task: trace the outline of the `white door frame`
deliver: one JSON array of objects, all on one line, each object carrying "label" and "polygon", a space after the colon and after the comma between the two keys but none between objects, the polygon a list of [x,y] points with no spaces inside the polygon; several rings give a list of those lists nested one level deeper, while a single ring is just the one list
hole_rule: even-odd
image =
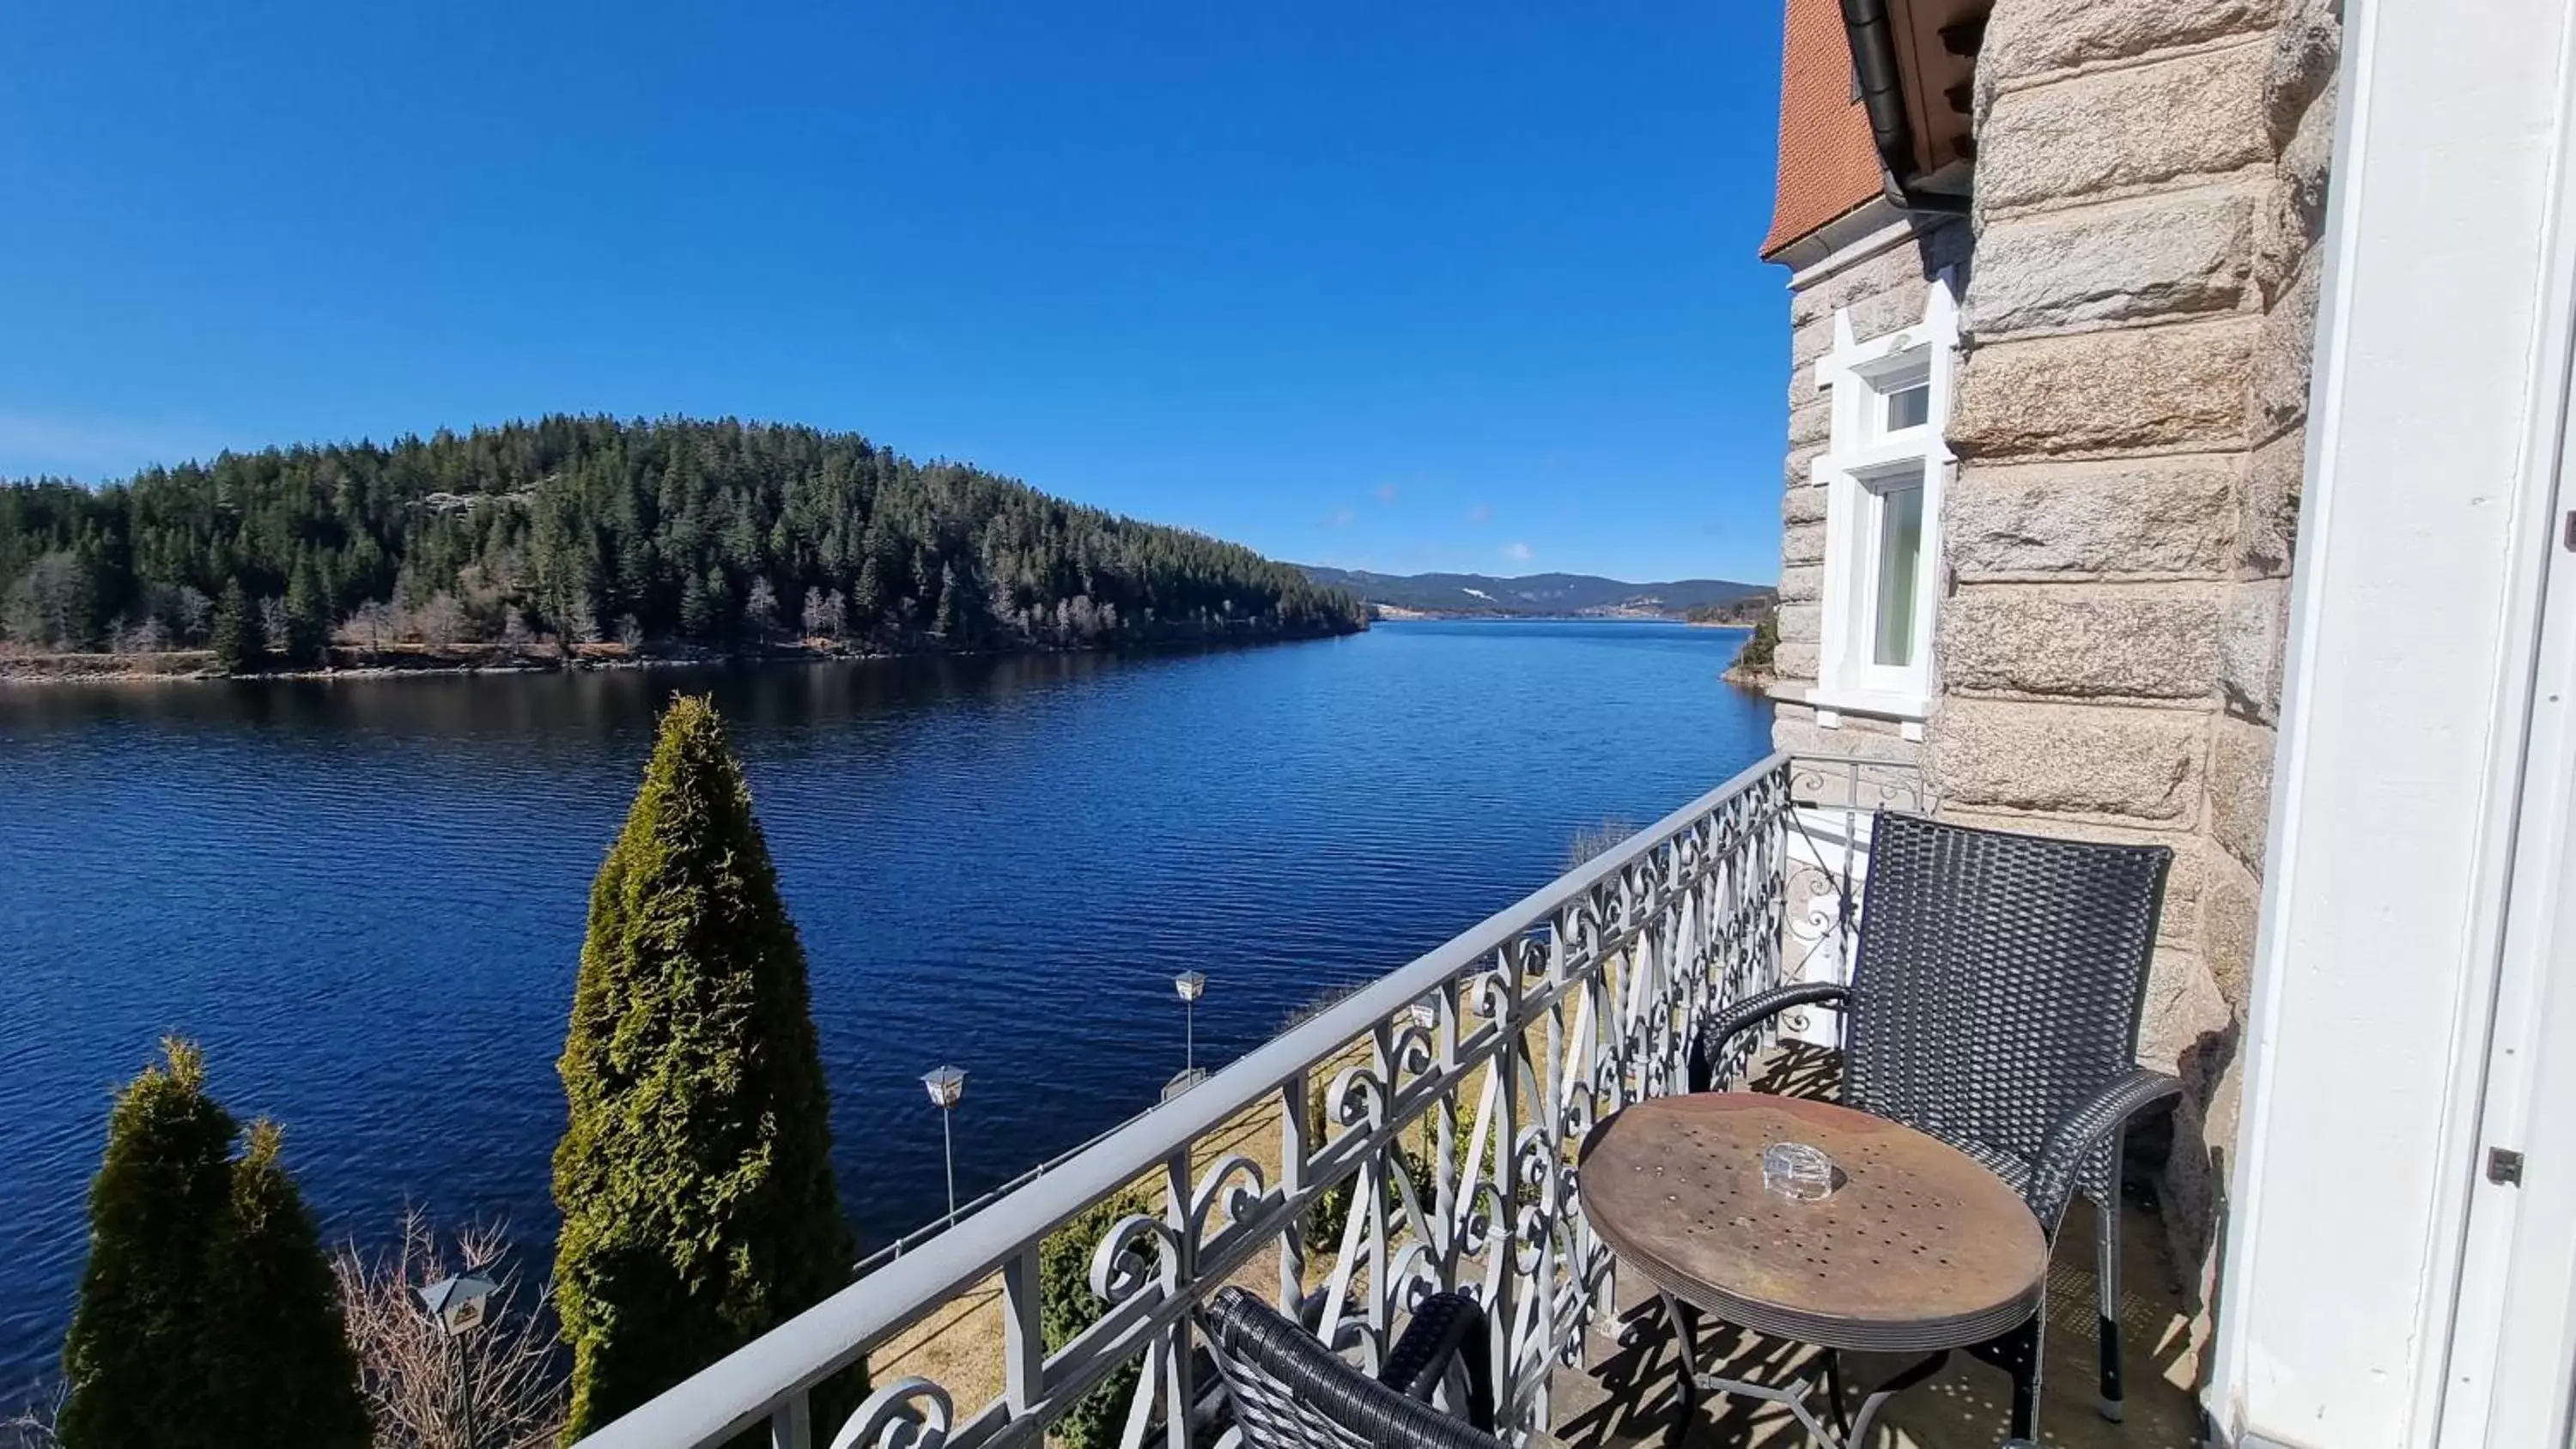
[{"label": "white door frame", "polygon": [[[2571,28],[2564,0],[2349,0],[2303,503],[2237,1148],[2206,1402],[2222,1438],[2237,1444],[2412,1449],[2490,1441],[2445,1438],[2445,1396],[2468,1415],[2485,1366],[2466,1332],[2491,1258],[2471,1233],[2492,1029],[2502,977],[2544,568],[2558,541],[2553,509],[2571,324],[2563,213]],[[2487,1212],[2476,1228],[2511,1238],[2511,1224]],[[2547,1316],[2541,1300],[2496,1311]],[[2495,1398],[2524,1395],[2493,1379]]]},{"label": "white door frame", "polygon": [[[2576,806],[2576,514],[2576,454],[2567,445],[2576,396],[2562,351],[2556,417],[2536,408],[2532,453],[2557,452],[2555,497],[2540,523],[2556,522],[2559,548],[2540,548],[2536,655],[2522,719],[2523,761],[2509,806],[2513,839],[2503,932],[2481,1088],[2478,1154],[2514,1153],[2469,1177],[2458,1297],[2453,1305],[2437,1442],[2443,1446],[2568,1445],[2576,1374],[2576,1051],[2576,863],[2571,832]],[[2562,322],[2576,307],[2576,163],[2562,150],[2551,309]]]},{"label": "white door frame", "polygon": [[[2571,819],[2576,819],[2576,733],[2569,716],[2576,689],[2576,570],[2562,557],[2548,584],[2539,667],[2518,809],[2501,963],[2494,994],[2477,1143],[2480,1163],[2499,1151],[2517,1155],[2471,1175],[2437,1442],[2442,1446],[2567,1445],[2571,1437],[2570,1396],[2576,1376],[2576,1051],[2576,853],[2571,853]],[[2576,493],[2562,485],[2562,508]]]}]

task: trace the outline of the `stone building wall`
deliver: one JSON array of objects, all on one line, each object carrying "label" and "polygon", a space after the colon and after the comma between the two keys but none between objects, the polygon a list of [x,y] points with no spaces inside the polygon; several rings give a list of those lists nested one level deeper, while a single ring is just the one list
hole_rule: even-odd
[{"label": "stone building wall", "polygon": [[[1918,759],[1942,815],[1966,823],[2169,845],[2176,851],[2139,1056],[2185,1078],[2164,1194],[2177,1254],[2208,1281],[2238,1108],[2239,1052],[2261,879],[2319,282],[2319,240],[2332,141],[2340,0],[1996,0],[1976,66],[1974,211],[1967,219],[1917,215],[1912,233],[1799,273],[1794,282],[1774,744],[1798,752]],[[1828,443],[1829,403],[1812,378],[1842,307],[1863,340],[1917,319],[1926,281],[1946,267],[1963,283],[1961,351],[1947,434],[1959,464],[1942,501],[1932,714],[1915,746],[1894,722],[1846,712],[1828,729],[1803,699],[1819,669],[1826,502],[1809,469]]]},{"label": "stone building wall", "polygon": [[1960,462],[1942,511],[1945,590],[1936,621],[1940,684],[1923,759],[1944,814],[1968,822],[2173,845],[2176,855],[2140,1058],[2178,1071],[2189,1086],[2167,1171],[2167,1200],[2178,1251],[2207,1271],[2236,1116],[2239,1043],[2260,878],[2318,284],[2316,253],[2334,112],[2335,0],[1997,0],[1977,65],[1974,270],[1963,304],[1962,359],[1948,436]]}]

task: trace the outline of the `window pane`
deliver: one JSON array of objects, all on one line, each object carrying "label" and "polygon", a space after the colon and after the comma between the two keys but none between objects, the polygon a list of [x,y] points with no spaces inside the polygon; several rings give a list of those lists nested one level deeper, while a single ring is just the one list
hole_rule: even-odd
[{"label": "window pane", "polygon": [[1924,425],[1929,419],[1929,382],[1919,382],[1886,394],[1885,428],[1889,431]]},{"label": "window pane", "polygon": [[1924,489],[1919,482],[1880,491],[1874,664],[1903,667],[1913,663],[1916,646],[1916,596],[1920,561]]}]

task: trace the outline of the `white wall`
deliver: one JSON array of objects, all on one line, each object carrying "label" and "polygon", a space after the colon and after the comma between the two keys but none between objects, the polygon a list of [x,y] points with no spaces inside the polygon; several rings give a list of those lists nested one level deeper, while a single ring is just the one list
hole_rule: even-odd
[{"label": "white wall", "polygon": [[2567,248],[2553,237],[2569,16],[2558,0],[2348,0],[2339,123],[2283,719],[2247,1054],[2246,1094],[2208,1403],[2221,1428],[2250,1444],[2414,1447],[2435,1442],[2465,1206],[2479,1145],[2474,1122],[2504,890],[2504,828],[2520,741],[2539,565],[2555,538],[2547,503],[2568,319],[2552,278]]}]

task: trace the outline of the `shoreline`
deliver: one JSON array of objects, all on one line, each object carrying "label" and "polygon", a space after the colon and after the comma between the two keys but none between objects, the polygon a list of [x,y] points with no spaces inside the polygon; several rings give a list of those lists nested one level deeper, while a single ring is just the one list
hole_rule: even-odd
[{"label": "shoreline", "polygon": [[1489,611],[1435,611],[1407,609],[1397,606],[1374,604],[1375,617],[1382,622],[1622,622],[1684,624],[1694,627],[1751,628],[1751,623],[1699,624],[1675,614],[1601,612],[1597,613],[1532,613]]},{"label": "shoreline", "polygon": [[148,654],[0,655],[0,689],[57,685],[133,685],[347,681],[418,677],[449,678],[500,675],[551,675],[629,670],[999,658],[1036,655],[1158,651],[1193,647],[1228,647],[1334,639],[1367,632],[1363,629],[1237,636],[1207,636],[1069,646],[1036,646],[1001,649],[772,648],[756,651],[631,652],[621,645],[588,645],[570,658],[514,653],[503,656],[502,645],[474,645],[451,650],[335,651],[368,661],[333,667],[226,673],[211,668],[211,650],[187,650]]}]

